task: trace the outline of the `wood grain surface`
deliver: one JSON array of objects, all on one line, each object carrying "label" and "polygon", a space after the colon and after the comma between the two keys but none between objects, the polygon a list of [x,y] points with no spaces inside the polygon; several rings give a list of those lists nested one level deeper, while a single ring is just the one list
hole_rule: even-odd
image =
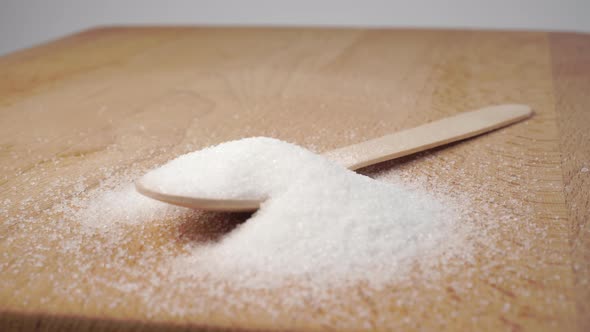
[{"label": "wood grain surface", "polygon": [[[590,136],[590,36],[564,33],[401,30],[229,28],[153,28],[99,28],[0,58],[0,330],[104,331],[229,329],[238,330],[443,330],[590,331]],[[472,225],[486,229],[485,238],[474,238],[473,261],[450,260],[434,282],[424,271],[414,270],[402,282],[393,281],[379,292],[362,287],[334,291],[331,298],[315,301],[313,291],[298,304],[288,300],[298,288],[272,292],[247,292],[228,285],[220,297],[208,290],[216,286],[211,280],[198,280],[183,286],[151,271],[166,261],[164,255],[138,259],[143,252],[161,247],[179,254],[187,242],[220,238],[248,216],[197,214],[180,220],[167,220],[126,228],[119,248],[100,249],[100,234],[80,235],[85,228],[54,213],[57,207],[97,188],[107,179],[131,172],[140,173],[177,155],[223,141],[255,135],[271,136],[297,143],[320,152],[411,127],[463,111],[501,103],[531,104],[536,116],[522,123],[481,137],[362,171],[372,176],[394,172],[421,179],[434,188],[451,188],[448,195],[466,194],[474,204]],[[245,306],[236,305],[241,297],[256,298]],[[124,250],[125,258],[118,257],[116,249]]]}]

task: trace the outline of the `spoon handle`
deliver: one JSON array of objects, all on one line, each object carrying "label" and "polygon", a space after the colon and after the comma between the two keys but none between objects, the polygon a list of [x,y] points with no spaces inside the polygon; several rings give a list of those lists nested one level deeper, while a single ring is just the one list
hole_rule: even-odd
[{"label": "spoon handle", "polygon": [[529,106],[517,104],[507,104],[491,106],[445,118],[416,127],[380,137],[360,143],[329,151],[322,155],[352,170],[408,155],[443,145],[475,136],[503,127],[530,117],[533,112]]}]

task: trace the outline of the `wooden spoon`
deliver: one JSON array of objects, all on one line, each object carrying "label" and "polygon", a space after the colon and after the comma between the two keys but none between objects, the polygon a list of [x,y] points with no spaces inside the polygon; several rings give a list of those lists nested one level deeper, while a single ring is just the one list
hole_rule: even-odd
[{"label": "wooden spoon", "polygon": [[[487,107],[472,111],[462,113],[416,127],[324,153],[324,156],[337,162],[349,169],[354,170],[371,165],[422,151],[475,136],[518,122],[531,116],[533,112],[528,105],[507,104]],[[166,194],[152,188],[140,179],[136,184],[137,191],[145,196],[171,204],[192,208],[215,211],[254,211],[259,208],[261,201],[253,199],[216,199]]]}]

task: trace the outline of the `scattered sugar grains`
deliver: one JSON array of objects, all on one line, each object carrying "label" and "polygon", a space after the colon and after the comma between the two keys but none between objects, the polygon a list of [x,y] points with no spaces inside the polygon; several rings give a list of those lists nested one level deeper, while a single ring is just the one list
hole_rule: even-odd
[{"label": "scattered sugar grains", "polygon": [[85,225],[87,231],[95,228],[102,229],[107,229],[120,224],[129,225],[134,225],[144,223],[147,221],[167,218],[183,214],[183,209],[154,200],[138,194],[133,183],[124,183],[112,188],[101,188],[91,194],[91,199],[86,198],[80,199],[75,199],[69,204],[74,209],[66,208],[68,218],[76,220]]},{"label": "scattered sugar grains", "polygon": [[[214,316],[236,325],[255,316],[257,322],[277,322],[277,329],[294,329],[299,321],[319,329],[329,326],[338,329],[425,329],[446,326],[456,313],[477,323],[488,319],[487,313],[502,308],[495,300],[510,292],[517,298],[526,298],[533,311],[571,312],[569,298],[557,298],[546,290],[558,289],[562,282],[538,271],[554,271],[556,262],[568,262],[560,207],[554,210],[554,220],[547,221],[546,192],[556,192],[556,181],[538,168],[553,162],[555,153],[528,148],[523,144],[487,147],[495,158],[483,159],[467,145],[458,146],[453,153],[424,153],[419,156],[362,170],[376,180],[349,172],[301,148],[275,140],[258,138],[228,143],[181,157],[158,170],[169,180],[183,179],[179,186],[152,178],[166,190],[196,190],[212,196],[229,192],[236,197],[271,197],[255,215],[211,213],[171,206],[138,195],[132,184],[145,171],[140,164],[128,165],[135,160],[166,160],[167,147],[146,155],[144,151],[112,159],[114,167],[98,168],[91,175],[57,177],[50,183],[42,182],[53,174],[64,174],[71,169],[89,169],[89,165],[43,163],[34,169],[15,175],[7,195],[0,202],[2,233],[0,258],[1,294],[23,308],[47,308],[67,302],[71,307],[94,308],[119,317],[180,317],[182,321],[200,323]],[[186,171],[169,175],[183,159],[192,161]],[[221,152],[226,157],[208,159],[203,156]],[[518,302],[510,302],[509,312],[520,310]],[[217,187],[214,180],[234,182]],[[19,192],[37,193],[30,197],[20,197]],[[276,292],[261,288],[279,286]],[[526,287],[540,283],[548,287]],[[223,159],[235,165],[221,165]],[[45,290],[40,298],[36,288]],[[34,185],[37,190],[22,190]]]},{"label": "scattered sugar grains", "polygon": [[184,274],[237,276],[245,287],[264,287],[296,277],[310,278],[316,283],[343,283],[364,280],[377,284],[391,279],[394,274],[403,272],[404,260],[427,250],[436,250],[435,245],[445,239],[445,225],[456,219],[453,210],[425,191],[406,188],[399,184],[386,184],[348,170],[301,147],[274,139],[261,137],[233,141],[181,156],[147,174],[143,179],[148,185],[166,193],[213,198],[266,198],[259,211],[218,242],[195,246],[189,254],[175,261],[175,272]]}]

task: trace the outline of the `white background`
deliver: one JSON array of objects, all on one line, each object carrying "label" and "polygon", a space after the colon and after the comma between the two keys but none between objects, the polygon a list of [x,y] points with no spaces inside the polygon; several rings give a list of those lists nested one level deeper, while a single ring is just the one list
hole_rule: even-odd
[{"label": "white background", "polygon": [[388,0],[356,0],[216,0],[96,0],[0,0],[0,55],[92,27],[108,25],[279,25],[295,26],[299,25],[324,26],[430,27],[462,28],[555,30],[590,32],[590,0]]}]

